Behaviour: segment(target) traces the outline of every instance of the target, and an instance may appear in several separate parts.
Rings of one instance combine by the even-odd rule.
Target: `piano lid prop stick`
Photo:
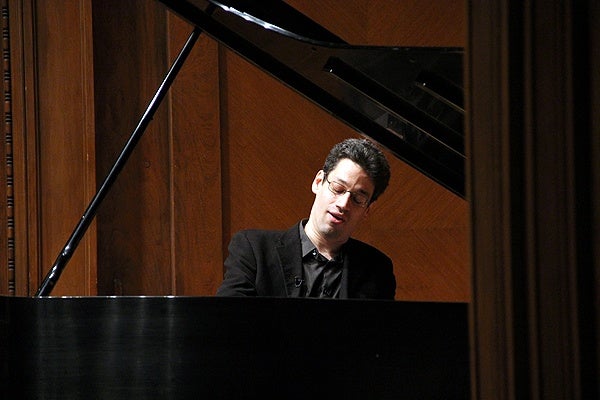
[[[34,297],[49,296],[66,265],[96,214],[98,207],[110,189],[153,117],[157,109],[192,49],[200,34],[201,30],[197,26],[190,35],[182,49],[175,60],[139,122],[101,186],[89,204],[81,219],[68,240],[36,293]]]

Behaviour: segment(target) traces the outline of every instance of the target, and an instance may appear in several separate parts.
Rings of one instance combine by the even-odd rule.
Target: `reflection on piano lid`
[[[173,11],[218,41],[297,91],[361,133],[373,139],[399,158],[456,194],[464,198],[465,185],[464,166],[465,159],[463,122],[464,116],[462,78],[463,48],[366,46],[350,45],[281,0],[159,0]]]

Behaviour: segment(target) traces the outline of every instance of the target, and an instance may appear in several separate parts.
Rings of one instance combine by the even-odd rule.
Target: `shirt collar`
[[[299,231],[301,240],[302,252],[302,258],[303,258],[309,254],[316,250],[316,247],[309,238],[306,233],[304,227],[307,221],[308,220],[304,220],[300,225],[299,223]]]
[[[306,233],[304,227],[307,221],[308,220],[303,220],[299,225],[299,231],[301,240],[302,252],[302,259],[309,255],[311,255],[316,258],[316,255],[319,254],[318,251]],[[332,260],[335,262],[340,262],[343,260],[344,246],[341,247],[339,254]]]

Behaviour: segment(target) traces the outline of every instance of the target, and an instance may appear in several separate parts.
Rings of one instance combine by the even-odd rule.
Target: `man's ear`
[[[323,183],[325,175],[323,170],[319,170],[316,175],[312,183],[312,191],[315,195],[319,189],[320,185]]]

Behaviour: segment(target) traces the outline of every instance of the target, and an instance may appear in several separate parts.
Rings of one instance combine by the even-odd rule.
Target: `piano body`
[[[2,363],[2,394],[12,398],[244,398],[358,398],[465,399],[469,397],[469,370],[467,305],[463,303],[408,302],[296,299],[252,299],[193,297],[46,297],[54,282],[36,298],[1,297],[0,356]],[[198,29],[229,47],[308,98],[457,195],[464,196],[464,151],[462,89],[462,49],[453,48],[402,48],[351,46],[279,1],[160,0],[164,4]],[[58,257],[56,266],[61,270],[69,259]]]
[[[372,301],[254,298],[176,297],[122,297],[20,298],[0,297],[2,310],[0,352],[2,363],[1,385],[4,398],[43,399],[258,399],[268,398],[291,399],[322,398],[358,399],[469,399],[467,319],[466,305],[458,303],[423,303]]]

